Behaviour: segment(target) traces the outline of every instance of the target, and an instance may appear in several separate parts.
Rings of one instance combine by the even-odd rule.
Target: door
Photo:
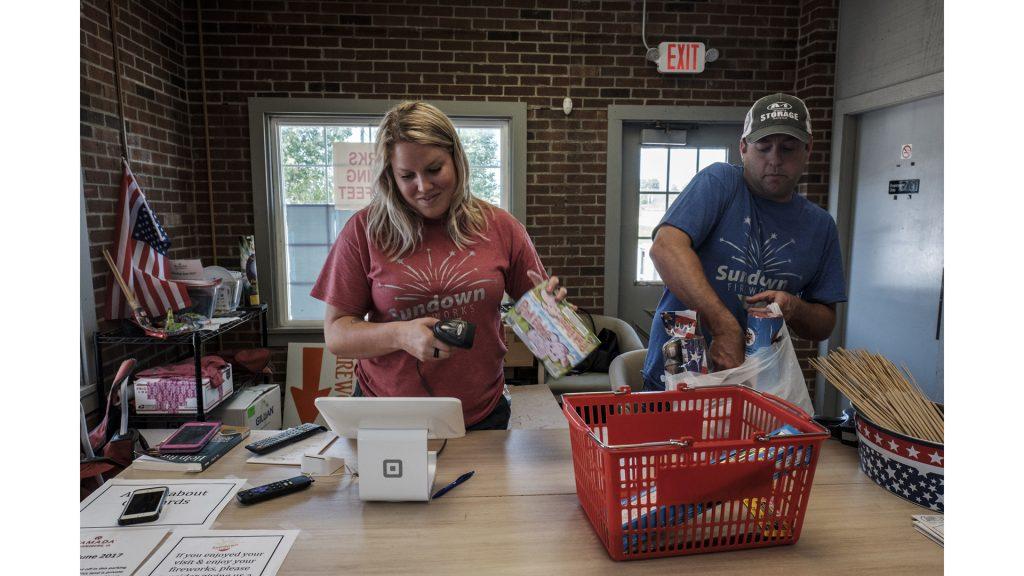
[[[937,402],[943,402],[942,311],[943,279],[943,96],[930,98],[867,113],[860,117],[850,255],[849,302],[847,308],[845,348],[861,348],[884,355],[898,366],[906,365],[927,396]]]
[[[661,297],[664,285],[648,254],[652,243],[651,233],[668,208],[698,171],[715,162],[740,163],[738,144],[743,127],[740,123],[670,124],[659,122],[624,124],[623,129],[621,232],[618,313],[620,318],[630,323],[646,344],[654,312]]]

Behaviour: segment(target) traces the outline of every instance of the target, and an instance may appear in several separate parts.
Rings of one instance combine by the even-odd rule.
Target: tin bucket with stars
[[[940,513],[944,513],[944,458],[943,445],[904,435],[887,429],[873,422],[857,410],[855,419],[859,446],[860,469],[878,485],[899,497],[919,506]]]

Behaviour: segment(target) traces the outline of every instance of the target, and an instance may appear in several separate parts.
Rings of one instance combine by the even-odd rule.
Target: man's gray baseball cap
[[[755,142],[767,136],[775,134],[784,134],[792,136],[806,143],[811,139],[811,125],[807,107],[801,99],[791,95],[778,93],[758,99],[748,111],[745,119],[742,137],[749,142]]]

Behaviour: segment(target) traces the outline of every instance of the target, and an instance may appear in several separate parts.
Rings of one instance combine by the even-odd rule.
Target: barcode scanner
[[[475,329],[475,325],[464,320],[458,319],[439,321],[432,326],[433,333],[437,339],[448,344],[456,347],[468,349],[472,347],[474,339]]]

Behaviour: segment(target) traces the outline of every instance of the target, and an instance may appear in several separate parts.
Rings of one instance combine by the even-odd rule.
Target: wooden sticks
[[[882,355],[871,354],[863,350],[848,351],[840,348],[825,357],[813,358],[810,362],[834,385],[869,419],[884,427],[905,435],[937,443],[943,443],[944,431],[944,421],[941,411],[923,395],[906,366],[901,370]]]

